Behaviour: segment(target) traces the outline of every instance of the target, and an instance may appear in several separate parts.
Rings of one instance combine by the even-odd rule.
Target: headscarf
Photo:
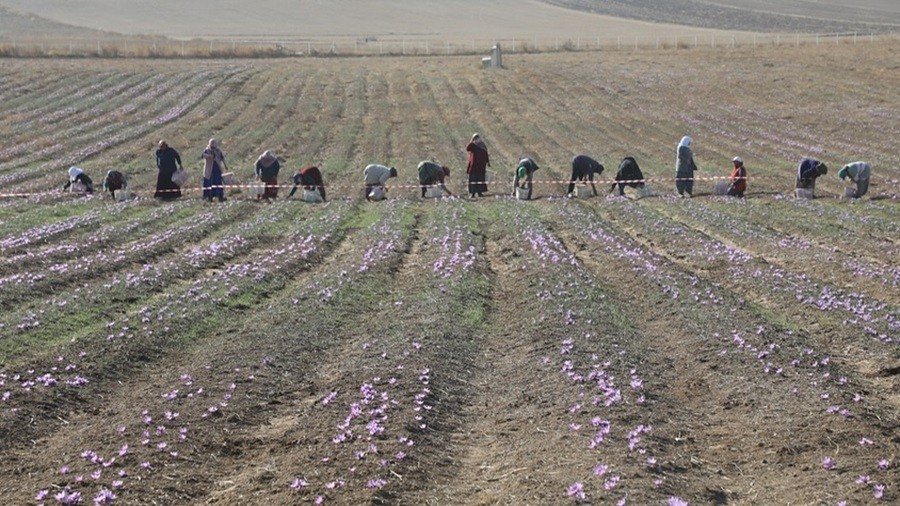
[[[210,149],[217,149],[218,147],[218,141],[215,139],[213,138],[209,140],[208,145],[207,147]]]
[[[486,145],[483,139],[481,138],[479,133],[475,133],[471,139],[471,143],[472,143],[480,148],[485,151],[487,151],[486,146]]]
[[[264,167],[269,167],[277,161],[277,158],[271,151],[267,150],[258,158],[257,163]]]
[[[690,147],[692,142],[692,138],[689,136],[684,136],[681,140],[678,146],[679,148],[683,146],[688,147]]]
[[[68,169],[68,173],[71,181],[75,181],[75,180],[79,175],[83,174],[83,170],[77,167],[73,166]]]

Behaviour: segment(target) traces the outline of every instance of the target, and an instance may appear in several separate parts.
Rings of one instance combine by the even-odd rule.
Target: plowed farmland
[[[469,58],[176,61],[8,61],[0,70],[0,306],[0,500],[5,504],[570,504],[878,504],[900,500],[900,98],[900,50],[894,42],[803,47],[527,55],[506,58],[506,70],[483,71]],[[317,205],[286,199],[287,185],[274,203],[257,202],[235,187],[221,204],[199,198],[200,152],[210,137],[218,138],[238,182],[251,181],[256,157],[268,148],[284,158],[283,184],[300,165],[317,164],[324,174],[330,201]],[[607,183],[593,199],[563,198],[572,156],[581,152],[598,158],[610,178],[622,156],[636,156],[655,194],[644,198],[607,196]],[[192,178],[179,202],[155,202],[153,149],[160,138],[179,151]],[[113,167],[126,173],[137,199],[117,204],[106,194],[82,197],[60,191],[70,165],[80,166],[98,182]],[[475,131],[485,137],[497,177],[485,198],[464,199],[465,143]],[[699,178],[693,199],[674,199],[674,152],[681,135],[693,135]],[[450,165],[452,198],[419,200],[414,166],[429,158]],[[871,192],[858,202],[838,199],[844,184],[834,175],[843,164],[862,159],[874,165]],[[809,154],[830,166],[812,201],[790,197],[797,162]],[[361,200],[362,168],[370,162],[398,167],[385,202]],[[712,196],[713,177],[727,176],[734,155],[744,157],[750,177],[747,199]],[[540,166],[532,202],[508,197],[515,162],[530,155]]]

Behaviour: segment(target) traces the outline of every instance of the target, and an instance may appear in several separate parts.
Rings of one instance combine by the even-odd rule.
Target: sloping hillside
[[[896,31],[900,26],[900,3],[887,0],[876,0],[816,2],[801,0],[669,0],[662,2],[655,0],[545,0],[549,4],[612,16],[649,21],[666,22],[698,27],[769,32],[833,33],[857,31],[863,33]]]

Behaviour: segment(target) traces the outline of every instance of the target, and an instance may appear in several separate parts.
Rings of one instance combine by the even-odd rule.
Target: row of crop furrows
[[[477,287],[477,240],[468,228],[465,208],[457,204],[444,213],[433,208],[418,221],[416,239],[389,281],[374,279],[380,286],[358,287],[350,294],[338,287],[320,290],[320,305],[342,307],[351,310],[334,346],[317,364],[310,396],[315,402],[304,402],[297,416],[297,424],[281,436],[281,441],[294,441],[281,458],[283,471],[278,476],[279,495],[287,501],[291,495],[310,501],[364,502],[390,500],[427,481],[428,470],[421,470],[434,459],[449,428],[448,420],[463,400],[459,379],[478,344],[479,317],[465,318],[470,311],[478,313],[485,293]],[[363,259],[380,256],[381,239],[364,253]],[[366,306],[355,307],[370,289]],[[306,324],[316,327],[316,319],[309,319]],[[394,236],[385,230],[386,239]]]
[[[51,411],[84,408],[82,403],[98,390],[82,388],[94,384],[101,392],[107,379],[128,377],[131,367],[169,355],[172,349],[203,337],[202,329],[209,327],[219,311],[235,310],[284,282],[282,278],[305,268],[338,238],[340,225],[347,216],[349,204],[335,203],[318,208],[298,221],[295,206],[284,205],[266,214],[251,214],[212,237],[206,237],[173,254],[161,256],[146,264],[115,272],[50,297],[38,308],[24,316],[27,325],[8,330],[4,339],[5,365],[0,377],[5,425],[38,413],[49,424],[32,427],[37,432],[49,430],[54,424]],[[38,409],[45,402],[53,409]]]
[[[228,481],[227,473],[247,466],[247,461],[265,432],[271,431],[267,415],[287,414],[278,411],[285,397],[295,396],[319,365],[328,361],[327,348],[342,346],[332,333],[318,325],[333,323],[336,332],[344,325],[340,316],[360,303],[371,304],[365,293],[382,285],[405,248],[410,232],[409,214],[400,206],[371,213],[375,221],[343,242],[333,256],[316,266],[314,272],[300,273],[295,266],[310,253],[296,250],[293,245],[314,250],[326,240],[320,233],[343,222],[334,203],[331,210],[308,222],[310,228],[319,227],[312,245],[298,239],[274,248],[254,261],[232,265],[217,276],[199,279],[186,292],[162,297],[154,307],[143,308],[137,315],[143,322],[121,322],[135,333],[180,334],[199,331],[209,334],[200,346],[187,346],[182,355],[143,373],[131,383],[150,387],[116,389],[127,399],[122,412],[101,420],[86,416],[78,422],[89,435],[77,438],[79,447],[67,447],[58,457],[66,465],[65,474],[52,469],[28,486],[38,486],[37,496],[47,498],[60,493],[88,498],[110,493],[126,500],[186,499],[214,493],[219,479]],[[269,291],[264,298],[248,297],[248,289],[259,293],[260,285],[277,285],[277,293]],[[293,477],[280,476],[278,482],[280,488],[290,494]],[[76,427],[53,437],[48,443],[79,433]],[[245,432],[250,431],[257,444],[246,447]],[[170,483],[168,476],[180,476]]]
[[[660,241],[657,247],[681,264],[699,271],[703,267],[715,268],[716,281],[746,291],[759,301],[772,300],[781,311],[791,312],[792,306],[815,312],[817,319],[838,322],[853,336],[868,336],[889,346],[896,343],[894,336],[900,327],[897,306],[891,303],[890,294],[895,293],[890,277],[892,267],[859,256],[850,262],[838,256],[832,260],[826,251],[815,257],[812,253],[813,246],[789,235],[774,234],[768,230],[747,226],[744,221],[720,217],[715,226],[725,225],[729,234],[727,242],[696,232],[685,225],[647,207],[625,202],[626,212],[616,214],[621,223],[640,231],[647,239]],[[802,255],[801,261],[782,260],[772,264],[772,257],[759,255],[760,244],[772,239],[781,249],[796,248]],[[843,270],[843,278],[868,277],[868,283],[836,283],[842,278],[825,275],[818,271],[822,264]],[[717,214],[708,208],[691,205],[693,220],[703,220],[703,213]],[[872,291],[890,297],[882,300],[867,293],[866,284],[875,286]]]
[[[192,215],[188,210],[196,211],[197,205],[181,204],[184,210],[171,220],[164,222],[168,207],[157,208],[151,216],[159,220],[150,227],[133,228],[130,234],[113,238],[119,231],[112,227],[98,230],[94,236],[100,238],[91,248],[68,255],[56,261],[51,258],[29,269],[19,269],[0,279],[0,287],[4,288],[2,300],[11,301],[20,301],[45,295],[62,287],[86,280],[97,282],[104,276],[110,276],[135,264],[142,264],[206,236],[217,229],[230,227],[234,221],[247,213],[247,209],[256,210],[251,204],[232,201],[220,207],[200,214]],[[53,246],[74,250],[83,240],[76,236],[73,241],[57,242]],[[105,232],[109,237],[98,236]],[[22,261],[28,257],[19,257]]]
[[[511,499],[542,502],[581,501],[660,501],[677,497],[675,487],[669,484],[665,469],[667,455],[655,434],[664,418],[654,412],[654,398],[662,395],[661,386],[649,380],[654,371],[646,368],[639,339],[604,285],[541,219],[536,208],[517,202],[505,202],[492,209],[498,215],[490,236],[496,239],[491,264],[507,300],[502,302],[508,317],[503,327],[492,327],[491,334],[512,336],[508,347],[526,349],[513,353],[519,360],[499,373],[495,381],[511,381],[510,398],[503,406],[503,411],[492,414],[503,431],[516,434],[492,450],[499,456],[484,465],[510,469],[494,479],[513,482],[500,493],[517,494]]]
[[[509,100],[484,105],[484,111],[499,110],[511,115],[509,122],[519,121],[543,132],[530,137],[526,128],[517,129],[518,133],[526,135],[527,142],[522,142],[541,162],[541,157],[549,163],[566,164],[565,155],[572,155],[580,151],[595,155],[604,163],[613,168],[620,158],[627,154],[633,155],[645,163],[645,174],[652,176],[670,175],[675,171],[668,164],[663,168],[652,166],[651,161],[674,159],[674,148],[683,133],[692,135],[696,138],[695,151],[702,175],[728,175],[731,157],[738,153],[746,158],[753,175],[773,176],[772,164],[782,167],[792,167],[803,155],[823,156],[822,147],[833,145],[827,138],[806,139],[810,129],[795,129],[788,123],[780,127],[782,137],[766,136],[773,122],[753,116],[754,122],[741,117],[742,110],[735,107],[718,108],[713,111],[680,110],[680,102],[666,101],[640,94],[639,98],[623,98],[616,91],[622,86],[615,81],[619,76],[602,74],[579,80],[562,79],[518,80],[492,79],[492,85],[502,90],[511,87],[515,92],[506,92],[502,96],[523,97],[547,97],[533,102],[527,113]],[[891,155],[890,145],[862,154],[855,145],[843,145],[842,150],[850,158],[868,158],[889,166]],[[787,191],[791,185],[792,174],[788,168],[782,181],[757,178],[756,188],[782,187]],[[601,103],[587,109],[568,97],[595,95]],[[870,130],[874,133],[884,130],[869,125],[860,132]],[[552,159],[561,149],[564,159]],[[595,88],[601,90],[600,94],[590,93]],[[747,107],[752,110],[755,105],[752,101]]]
[[[807,274],[812,274],[834,286],[851,287],[855,291],[890,300],[900,295],[900,267],[893,260],[898,250],[889,237],[900,232],[900,228],[875,212],[857,220],[852,213],[842,209],[828,208],[832,217],[817,216],[816,220],[800,220],[786,217],[810,214],[809,204],[791,199],[779,199],[767,205],[730,199],[715,199],[710,202],[690,202],[679,206],[663,201],[655,209],[659,212],[717,239],[742,248],[756,256]]]
[[[709,279],[697,270],[698,256],[748,268],[755,262],[747,252],[704,239],[694,249],[687,248],[673,231],[636,229],[642,219],[632,218],[608,225],[597,219],[603,214],[578,203],[562,202],[553,217],[562,221],[573,236],[586,243],[593,270],[610,281],[621,300],[635,300],[632,319],[646,323],[645,331],[653,335],[653,320],[663,320],[665,327],[647,347],[664,346],[664,372],[653,379],[670,386],[670,395],[680,383],[687,383],[686,399],[668,399],[659,391],[656,410],[672,413],[684,408],[691,411],[690,424],[682,429],[671,427],[660,432],[660,442],[676,452],[680,442],[689,441],[684,453],[696,442],[699,461],[712,460],[707,467],[735,481],[721,484],[723,490],[750,498],[754,486],[735,478],[734,468],[762,483],[779,477],[766,471],[772,465],[763,460],[750,460],[740,447],[749,442],[741,436],[728,439],[728,426],[742,433],[773,434],[772,439],[759,444],[777,449],[779,466],[800,466],[807,474],[795,474],[794,486],[801,496],[815,501],[825,497],[880,498],[896,493],[896,480],[891,478],[892,456],[897,451],[896,443],[883,435],[891,423],[890,400],[880,393],[877,383],[857,368],[855,354],[845,355],[844,343],[834,344],[812,332],[810,321],[792,314],[782,317],[754,303],[760,288],[724,279]],[[719,483],[719,476],[693,477],[671,471],[693,467],[670,454],[669,477],[689,490],[697,479]],[[802,277],[774,267],[769,283],[791,292],[803,289]],[[784,435],[785,423],[803,427],[815,426],[821,430],[795,441]],[[659,240],[664,246],[649,245],[630,236],[639,234]],[[870,349],[887,359],[892,351],[860,344],[859,349]],[[786,304],[812,304],[806,301],[795,301],[793,293],[784,298]],[[772,501],[788,491],[771,488]],[[868,331],[858,327],[851,334],[860,338]],[[731,449],[724,456],[711,450],[723,447]],[[883,333],[877,343],[891,341]],[[660,306],[668,308],[667,314],[658,314]],[[834,446],[820,443],[832,437]],[[849,307],[831,310],[842,312],[853,310]],[[887,316],[882,322],[872,324],[890,325]],[[688,434],[676,437],[670,430]],[[675,401],[684,406],[664,406]]]
[[[8,159],[0,166],[6,186],[20,185],[35,178],[39,181],[27,184],[24,188],[45,183],[41,178],[53,174],[131,140],[135,139],[180,118],[197,105],[217,87],[236,74],[236,70],[219,72],[211,71],[187,74],[168,74],[148,79],[144,76],[106,89],[97,89],[94,93],[76,100],[76,105],[45,113],[53,120],[37,118],[35,124],[23,129],[22,141],[11,147]],[[41,140],[35,145],[35,136]],[[21,128],[16,124],[15,132]],[[21,143],[22,149],[15,148]]]

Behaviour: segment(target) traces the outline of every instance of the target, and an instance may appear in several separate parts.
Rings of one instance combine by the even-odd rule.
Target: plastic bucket
[[[307,190],[303,190],[302,199],[304,202],[313,203],[322,203],[322,198],[318,191],[312,190]]]
[[[794,190],[796,198],[805,199],[814,199],[814,194],[813,190],[809,189],[798,188]]]

